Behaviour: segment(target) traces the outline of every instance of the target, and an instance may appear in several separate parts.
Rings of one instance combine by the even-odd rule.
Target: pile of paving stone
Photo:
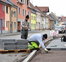
[[[24,39],[0,39],[0,50],[8,50],[21,49],[27,49],[28,47],[28,41]]]

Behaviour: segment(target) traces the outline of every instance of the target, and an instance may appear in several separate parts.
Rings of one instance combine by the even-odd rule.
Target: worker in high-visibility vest
[[[34,34],[28,38],[29,45],[28,46],[29,49],[34,49],[32,50],[37,49],[38,51],[39,48],[39,44],[44,50],[44,51],[48,53],[48,51],[44,44],[43,40],[47,39],[48,35],[47,37],[47,34]]]

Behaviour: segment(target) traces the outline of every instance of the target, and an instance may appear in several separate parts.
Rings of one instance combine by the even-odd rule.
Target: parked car
[[[64,31],[66,34],[66,23],[62,24],[64,27]]]
[[[66,33],[65,32],[64,26],[56,26],[55,29],[56,30],[60,33],[58,34],[62,33]]]

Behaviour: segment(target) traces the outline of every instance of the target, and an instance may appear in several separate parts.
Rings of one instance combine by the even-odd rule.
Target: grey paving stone
[[[2,42],[7,43],[11,42],[10,43],[16,42],[15,41],[15,39],[2,39]]]
[[[24,39],[0,39],[0,49],[8,50],[17,49],[27,49],[28,43],[28,41]]]
[[[4,49],[7,50],[11,50],[16,49],[16,47],[15,43],[4,43]]]
[[[17,45],[17,47],[16,45],[17,49],[27,49],[29,47],[26,45]]]
[[[27,44],[28,42],[28,40],[22,39],[18,39],[17,38],[16,43],[20,44],[19,43],[23,44]]]

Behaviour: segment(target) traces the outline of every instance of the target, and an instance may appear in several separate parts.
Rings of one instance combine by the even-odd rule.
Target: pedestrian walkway
[[[0,34],[0,37],[10,36],[21,35],[21,32],[16,32],[14,33],[10,33]],[[29,31],[28,35],[29,34],[28,36],[35,33],[42,33],[49,32],[50,34],[49,30],[36,30],[32,31]]]
[[[0,34],[0,38],[2,36],[8,36],[19,35],[22,33],[20,32],[15,32],[13,33],[6,33]],[[33,30],[28,32],[30,33],[28,34],[33,33],[38,33],[43,31],[45,30]]]
[[[51,42],[47,47],[47,49],[54,50],[66,50],[66,42],[61,42],[61,38],[57,38],[59,39],[55,39],[52,41]]]

